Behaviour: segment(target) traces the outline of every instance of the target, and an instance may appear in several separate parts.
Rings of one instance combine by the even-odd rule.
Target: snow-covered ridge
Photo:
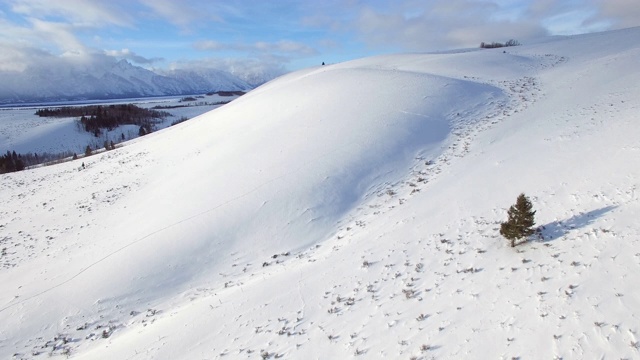
[[[640,28],[509,48],[459,53],[380,56],[288,74],[262,86],[227,105],[192,120],[139,139],[122,148],[86,159],[84,170],[77,162],[0,176],[0,247],[4,247],[0,276],[0,357],[37,358],[49,353],[87,359],[296,358],[541,358],[638,357],[640,293],[635,282],[640,262],[638,185],[640,181],[639,74],[628,72],[638,60]],[[498,235],[499,222],[506,219],[506,209],[522,190],[531,196],[544,239],[512,249]]]
[[[23,72],[5,71],[0,72],[0,104],[12,104],[33,102],[66,101],[88,99],[106,99],[154,96],[198,94],[218,91],[249,90],[254,86],[227,72],[213,69],[187,69],[157,73],[131,64],[124,59],[112,65],[102,68],[44,68],[28,70]]]

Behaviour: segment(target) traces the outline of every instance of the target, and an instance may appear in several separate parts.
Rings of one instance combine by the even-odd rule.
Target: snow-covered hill
[[[304,359],[383,358],[632,358],[640,356],[639,225],[640,127],[636,121],[640,102],[640,72],[634,71],[640,51],[640,28],[555,39],[529,46],[455,53],[381,56],[291,73],[266,84],[235,101],[195,119],[139,139],[122,148],[76,162],[0,176],[0,262],[0,357],[31,358],[68,355],[77,359],[280,358]],[[512,249],[497,231],[520,191],[531,196],[544,237]]]
[[[254,86],[227,72],[213,69],[197,69],[172,71],[159,74],[131,64],[124,59],[110,64],[79,65],[75,67],[55,66],[29,69],[23,72],[9,71],[0,71],[0,103],[17,103],[63,101],[86,99],[110,99],[155,96],[196,94],[219,91],[249,90]]]

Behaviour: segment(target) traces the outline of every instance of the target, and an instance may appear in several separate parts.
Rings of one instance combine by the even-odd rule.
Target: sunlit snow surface
[[[632,358],[640,356],[639,219],[640,125],[640,72],[635,70],[640,53],[640,29],[633,29],[559,39],[518,47],[455,53],[382,56],[301,71],[281,77],[220,108],[189,121],[133,141],[119,149],[84,159],[85,170],[79,161],[0,176],[0,261],[0,358],[37,358],[52,355],[91,359],[290,358],[294,359],[395,358]],[[531,197],[543,237],[512,249],[497,231],[520,191]]]

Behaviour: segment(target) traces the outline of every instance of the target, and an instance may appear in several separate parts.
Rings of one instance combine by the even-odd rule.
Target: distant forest
[[[241,96],[247,93],[243,91],[219,91],[215,92],[207,93],[207,95],[212,95],[216,94],[220,96],[226,97],[233,96]]]
[[[15,151],[13,153],[8,150],[5,155],[0,156],[0,174],[10,172],[20,171],[24,169],[25,165],[22,157],[18,155]]]
[[[121,125],[135,125],[139,126],[138,136],[142,136],[154,131],[157,123],[172,114],[156,109],[168,109],[177,107],[211,105],[219,105],[228,103],[230,101],[222,101],[215,103],[201,102],[193,104],[168,106],[157,106],[152,109],[142,108],[134,104],[106,105],[70,106],[38,109],[34,114],[40,117],[77,117],[79,127],[97,137],[101,136],[103,130],[111,131]],[[7,151],[7,154],[0,154],[0,174],[18,171],[41,164],[47,165],[67,161],[71,159],[77,159],[79,155],[71,151],[67,151],[59,153],[27,153],[23,154]],[[210,96],[215,94],[227,97],[245,95],[244,91],[219,91],[206,94]],[[100,152],[98,144],[88,144],[82,156],[89,156]],[[117,146],[114,140],[105,139],[104,144],[104,151],[114,150]],[[196,101],[197,98],[184,97],[180,102]],[[186,121],[186,116],[172,122],[173,125]],[[123,133],[120,140],[126,140]]]
[[[154,129],[154,124],[159,120],[172,115],[168,112],[142,108],[132,104],[123,104],[121,105],[109,105],[107,106],[95,105],[75,107],[46,108],[37,110],[35,114],[41,117],[80,117],[79,121],[83,129],[99,137],[103,129],[110,131],[121,125],[136,125],[141,127],[145,133],[151,133]]]
[[[78,123],[83,129],[96,137],[100,137],[103,129],[110,131],[121,125],[136,125],[140,127],[138,134],[140,136],[145,135],[153,131],[156,123],[166,117],[171,116],[169,112],[142,108],[132,104],[124,104],[122,105],[109,105],[105,106],[95,105],[76,107],[42,108],[36,111],[36,115],[42,117],[79,117]],[[41,164],[51,164],[79,157],[76,153],[69,151],[58,153],[33,153],[19,154],[14,151],[0,155],[0,174],[24,170],[25,168]],[[88,145],[83,156],[90,156],[97,150],[97,146]],[[114,142],[105,140],[104,145],[105,151],[114,149],[116,146]],[[174,123],[185,121],[185,118]],[[125,140],[123,134],[121,140]]]

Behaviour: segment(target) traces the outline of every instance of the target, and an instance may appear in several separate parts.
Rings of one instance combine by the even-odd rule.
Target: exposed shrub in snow
[[[508,211],[508,221],[501,223],[500,234],[511,241],[511,247],[515,247],[515,240],[528,237],[536,231],[532,228],[535,224],[534,216],[536,212],[532,210],[532,204],[528,197],[523,193],[518,196],[515,206],[513,204]]]

